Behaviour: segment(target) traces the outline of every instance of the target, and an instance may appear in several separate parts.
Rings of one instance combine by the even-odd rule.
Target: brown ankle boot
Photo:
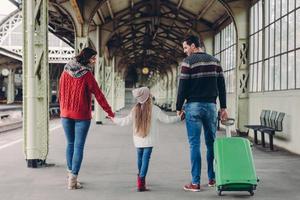
[[[77,176],[72,174],[69,174],[68,181],[68,189],[70,190],[77,189],[81,189],[82,187],[77,181]]]

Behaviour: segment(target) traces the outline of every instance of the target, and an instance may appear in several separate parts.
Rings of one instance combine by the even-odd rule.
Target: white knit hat
[[[148,99],[150,95],[150,91],[148,87],[140,87],[142,88],[137,88],[133,90],[132,91],[133,96],[137,101],[137,102],[142,104],[146,102]]]

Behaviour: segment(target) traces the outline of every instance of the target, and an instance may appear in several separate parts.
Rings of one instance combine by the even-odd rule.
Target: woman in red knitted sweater
[[[77,178],[83,157],[83,152],[86,138],[89,129],[92,116],[91,117],[92,107],[92,94],[94,94],[96,100],[103,109],[110,117],[114,117],[114,113],[112,112],[111,108],[99,87],[93,75],[91,66],[95,63],[97,52],[90,48],[84,48],[75,59],[66,64],[60,78],[59,95],[59,100],[61,113],[60,115],[67,142],[66,153],[68,176],[68,189],[78,189],[82,186],[77,182]]]

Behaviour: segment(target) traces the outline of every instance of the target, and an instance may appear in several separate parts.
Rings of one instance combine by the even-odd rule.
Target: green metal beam
[[[24,152],[28,167],[36,168],[37,167],[45,162],[48,154],[49,126],[49,82],[48,49],[48,8],[49,0],[43,0],[35,1],[33,0],[23,1],[22,9],[23,15],[23,93],[23,112],[24,120],[23,118]]]

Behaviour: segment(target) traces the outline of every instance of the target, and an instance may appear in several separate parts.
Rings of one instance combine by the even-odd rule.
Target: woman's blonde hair
[[[138,136],[143,138],[147,136],[150,130],[151,123],[152,109],[152,100],[151,96],[149,96],[146,102],[142,104],[141,103],[137,103],[133,109],[134,119],[134,134]]]

